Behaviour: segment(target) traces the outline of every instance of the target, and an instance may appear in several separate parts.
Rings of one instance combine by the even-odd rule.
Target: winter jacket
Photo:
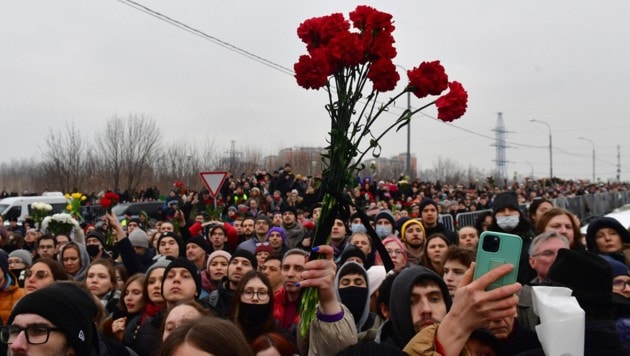
[[[425,230],[425,239],[435,233],[441,233],[445,235],[451,243],[457,246],[459,242],[459,237],[457,233],[453,231],[446,229],[446,228],[442,223],[438,222],[437,221],[437,225],[433,227],[427,227],[423,225],[423,226]]]
[[[230,284],[227,276],[225,276],[219,284],[217,289],[213,291],[206,297],[200,298],[200,304],[209,306],[214,312],[216,316],[220,318],[227,319],[229,316],[231,304],[234,297],[234,291],[225,286]]]
[[[11,312],[16,303],[26,294],[25,290],[19,287],[17,283],[17,279],[11,272],[7,272],[4,277],[5,281],[5,286],[1,286],[0,295],[0,316],[2,321],[6,323],[9,318]]]
[[[451,306],[451,299],[446,285],[440,276],[425,267],[417,266],[403,269],[393,282],[391,290],[391,295],[396,297],[390,298],[389,307],[391,315],[390,319],[382,327],[378,339],[381,342],[385,342],[393,344],[402,350],[416,333],[413,324],[410,304],[413,287],[417,281],[428,279],[433,280],[440,288],[448,312]]]
[[[287,238],[285,242],[289,249],[293,248],[298,247],[299,244],[303,239],[306,233],[305,229],[302,226],[299,222],[297,222],[290,226],[283,225],[281,226],[284,231]]]
[[[299,301],[297,302],[296,313],[291,324],[289,325],[283,325],[286,309],[286,304],[288,301],[288,296],[286,291],[284,287],[280,287],[274,294],[274,318],[284,329],[289,330],[294,326],[298,324],[299,318]]]
[[[343,318],[338,321],[332,322],[325,322],[315,317],[311,323],[309,329],[305,338],[298,339],[299,348],[302,355],[334,355],[348,347],[357,343],[357,332],[355,326],[355,322],[350,311],[342,304]]]
[[[408,356],[441,356],[441,354],[436,351],[436,344],[435,342],[437,331],[439,324],[435,324],[424,328],[413,337],[406,345],[403,350]],[[468,356],[471,354],[466,347],[460,352],[460,356]]]

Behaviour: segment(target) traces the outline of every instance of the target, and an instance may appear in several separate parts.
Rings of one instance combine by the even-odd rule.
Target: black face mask
[[[271,307],[271,303],[261,304],[257,304],[241,303],[240,308],[240,313],[243,323],[253,325],[261,325],[265,323],[272,312]]]
[[[341,299],[341,303],[345,305],[351,312],[354,318],[356,324],[358,324],[360,320],[367,302],[368,296],[368,287],[361,287],[351,286],[353,287],[339,288],[339,294]]]
[[[98,245],[88,245],[87,244],[86,249],[90,257],[96,257],[98,254],[100,250],[100,246]]]

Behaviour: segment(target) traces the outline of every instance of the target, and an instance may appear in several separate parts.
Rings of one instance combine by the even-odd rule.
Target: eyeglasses
[[[547,258],[556,256],[557,255],[557,251],[549,250],[545,250],[541,252],[533,255],[531,256],[534,257],[542,256]]]
[[[616,280],[614,280],[613,283],[613,289],[618,290],[623,290],[626,286],[630,286],[630,281]]]
[[[253,299],[254,295],[256,295],[258,300],[259,300],[263,301],[268,299],[269,295],[268,291],[264,290],[255,291],[253,290],[247,290],[242,292],[242,294],[246,299],[251,300]]]
[[[9,265],[20,264],[25,264],[21,259],[17,258],[18,259],[9,259],[8,262]]]
[[[54,331],[61,331],[61,329],[59,328],[37,325],[28,326],[23,328],[15,325],[8,325],[0,328],[0,342],[7,344],[12,344],[23,330],[28,344],[36,345],[47,343],[50,333]]]
[[[35,278],[39,280],[45,279],[48,275],[48,272],[43,270],[35,271],[30,270],[32,269],[28,269],[24,271],[24,274],[26,278],[30,278],[33,275],[35,275]]]
[[[401,249],[386,249],[387,253],[390,255],[401,255],[403,254],[403,250]]]
[[[255,244],[256,247],[263,246],[269,246],[269,242],[260,242]]]

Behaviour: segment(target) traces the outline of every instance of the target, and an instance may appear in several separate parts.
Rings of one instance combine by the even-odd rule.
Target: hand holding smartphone
[[[513,271],[497,280],[488,286],[485,290],[491,290],[506,285],[512,284],[516,282],[517,278],[522,246],[522,239],[517,235],[498,232],[486,231],[481,234],[477,252],[476,263],[473,280],[476,280],[491,270],[504,264],[510,264],[514,265]]]

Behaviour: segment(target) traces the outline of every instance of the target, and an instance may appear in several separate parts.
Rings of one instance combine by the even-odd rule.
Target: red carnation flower
[[[397,54],[396,49],[392,46],[395,41],[391,33],[381,33],[379,36],[375,36],[368,34],[363,36],[362,39],[364,42],[367,49],[369,59],[375,60],[380,58],[391,59],[395,58]]]
[[[350,25],[340,12],[326,16],[313,18],[307,20],[300,24],[297,30],[298,37],[307,45],[307,49],[309,52],[320,47],[324,46],[334,37],[340,32],[349,31]]]
[[[461,117],[466,112],[467,106],[468,95],[461,84],[455,81],[449,84],[449,92],[436,100],[436,105],[438,109],[438,119],[446,122],[450,122]]]
[[[100,202],[101,207],[103,207],[107,209],[109,209],[118,203],[120,198],[119,198],[118,194],[114,193],[115,192],[108,191],[101,197]]]
[[[368,6],[360,5],[354,11],[349,14],[349,18],[353,22],[353,26],[363,32],[392,32],[394,28],[392,21],[392,15],[387,13],[382,12]]]
[[[323,50],[319,50],[312,53],[312,56],[304,55],[300,56],[299,61],[294,65],[295,77],[299,85],[307,89],[319,89],[326,85],[330,69],[329,63]]]
[[[428,95],[440,95],[448,86],[448,78],[444,68],[439,61],[434,61],[432,62],[424,62],[418,67],[408,71],[407,73],[409,80],[409,88],[417,98],[422,98]]]
[[[365,55],[365,50],[363,44],[359,38],[358,34],[349,32],[341,32],[329,42],[328,47],[330,57],[341,66],[352,66],[367,62],[367,58]]]
[[[400,77],[396,70],[395,66],[391,60],[387,59],[379,59],[374,61],[370,67],[367,77],[373,82],[373,86],[376,91],[383,92],[389,91],[394,89]]]

